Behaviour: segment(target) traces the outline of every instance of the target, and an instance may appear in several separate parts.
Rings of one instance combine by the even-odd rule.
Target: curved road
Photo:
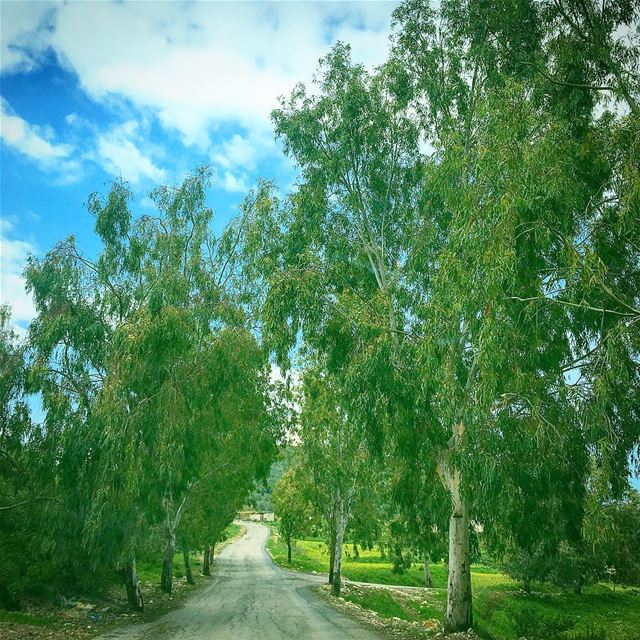
[[[142,640],[284,640],[288,639],[321,640],[380,640],[380,636],[325,604],[309,590],[310,578],[282,570],[274,565],[264,549],[268,533],[267,526],[253,523],[243,523],[247,530],[246,535],[223,550],[216,561],[216,578],[212,583],[188,600],[184,606],[151,623],[113,630],[99,637],[104,640],[111,639]]]

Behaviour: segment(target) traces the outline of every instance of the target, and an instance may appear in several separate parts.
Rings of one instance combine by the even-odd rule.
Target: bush
[[[545,617],[541,617],[539,612],[527,607],[514,613],[514,619],[515,627],[518,637],[524,637],[528,640],[566,640],[565,632],[573,629],[575,625],[575,620],[568,616],[561,615]]]

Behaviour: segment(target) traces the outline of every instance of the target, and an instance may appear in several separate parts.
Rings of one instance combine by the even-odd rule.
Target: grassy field
[[[489,640],[517,640],[524,637],[528,640],[640,640],[640,589],[616,589],[615,594],[608,585],[595,585],[585,588],[583,594],[564,593],[548,585],[537,585],[530,596],[522,592],[519,584],[490,565],[482,564],[472,566],[475,627],[480,636]],[[344,599],[376,612],[382,617],[413,621],[437,620],[442,623],[446,593],[446,567],[440,563],[431,567],[434,589],[415,591],[390,590],[371,587],[348,586],[344,594]],[[390,562],[381,558],[378,550],[360,551],[360,557],[355,559],[352,545],[344,545],[343,576],[349,580],[387,585],[424,586],[423,566],[416,565],[401,574],[394,573]],[[275,562],[284,567],[307,572],[328,573],[328,557],[325,544],[318,541],[300,541],[295,544],[291,566],[286,563],[286,546],[275,533],[270,538],[267,546]]]

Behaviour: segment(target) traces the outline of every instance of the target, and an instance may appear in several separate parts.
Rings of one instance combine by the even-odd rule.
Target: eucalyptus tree
[[[634,398],[637,391],[637,268],[634,217],[637,211],[629,153],[612,151],[590,109],[573,94],[552,102],[541,83],[549,81],[528,64],[516,64],[492,43],[507,42],[511,51],[529,56],[552,40],[534,4],[517,3],[518,13],[503,13],[456,2],[443,2],[438,12],[415,0],[396,10],[393,54],[387,66],[372,75],[350,61],[348,48],[340,44],[321,62],[314,96],[300,85],[273,115],[276,132],[301,171],[297,191],[280,204],[268,187],[261,190],[271,205],[256,213],[245,245],[251,275],[258,274],[267,293],[262,305],[264,335],[283,363],[300,338],[311,352],[326,354],[327,369],[341,382],[350,416],[366,424],[371,448],[380,450],[383,436],[390,436],[401,458],[416,458],[437,474],[450,497],[447,629],[458,630],[472,626],[469,536],[471,516],[506,525],[495,516],[501,493],[510,491],[511,461],[525,448],[542,453],[563,442],[547,486],[582,505],[590,447],[597,447],[611,463],[624,464],[638,437]],[[598,246],[611,263],[617,255],[620,287],[605,306],[583,300],[605,290],[591,285],[594,267],[585,267]],[[625,215],[621,227],[599,225],[607,190],[619,182],[627,191],[616,210]],[[599,368],[589,352],[603,327],[609,337],[608,365]],[[614,358],[633,393],[625,398],[623,384],[614,380]],[[434,149],[429,159],[419,153],[420,138]],[[574,384],[578,373],[588,376],[589,384]],[[598,231],[584,241],[592,219]]]
[[[34,363],[46,410],[46,433],[63,457],[52,465],[75,479],[78,508],[78,530],[96,562],[104,559],[122,564],[130,603],[139,609],[142,605],[135,575],[135,548],[151,526],[161,525],[166,540],[162,587],[171,591],[171,565],[180,521],[199,490],[212,487],[213,478],[235,478],[248,490],[255,476],[266,472],[274,447],[275,428],[270,412],[267,368],[255,339],[243,325],[243,311],[225,282],[230,259],[210,228],[212,213],[204,204],[210,173],[203,169],[187,177],[178,188],[162,187],[151,193],[159,215],[133,218],[129,205],[132,196],[124,183],[116,181],[106,199],[94,193],[89,202],[104,249],[95,262],[81,254],[72,238],[59,245],[41,261],[33,260],[26,274],[39,311],[31,329]],[[224,491],[207,499],[226,500]]]
[[[638,14],[630,5],[596,7],[589,2],[517,3],[502,13],[497,6],[444,2],[436,13],[425,2],[409,1],[396,10],[393,62],[400,91],[419,115],[422,129],[434,147],[434,161],[426,166],[424,212],[431,223],[418,238],[414,272],[430,271],[429,299],[419,312],[433,337],[420,346],[426,373],[438,389],[431,397],[431,407],[453,427],[447,453],[438,466],[446,480],[448,465],[469,489],[473,478],[484,478],[473,507],[488,520],[516,495],[512,480],[541,506],[552,496],[575,510],[559,520],[579,542],[589,450],[596,450],[604,465],[616,468],[610,480],[625,479],[628,456],[640,437],[636,410],[638,387],[638,333],[637,202],[629,144],[613,143],[621,126],[627,133],[635,131],[633,87],[637,84],[638,49],[615,44],[614,32]],[[628,103],[632,116],[609,113],[597,118],[595,93],[609,90]],[[577,13],[593,30],[594,47],[581,47],[567,34]],[[514,455],[527,457],[533,477],[545,480],[524,486],[522,470],[514,468]],[[453,620],[450,584],[447,626],[461,628],[472,618]],[[623,81],[611,90],[598,86],[606,73]],[[509,518],[492,522],[509,526]]]
[[[330,569],[329,578],[334,596],[340,594],[343,545],[346,531],[360,496],[369,490],[372,462],[367,450],[364,431],[349,414],[339,387],[327,372],[317,367],[310,367],[305,371],[302,390],[299,437],[303,463],[309,475],[309,497],[326,522],[329,532]]]
[[[8,501],[0,505],[0,511],[7,511],[17,508],[28,498],[21,494],[21,482],[14,482],[18,478],[24,479],[24,461],[21,460],[25,441],[31,432],[31,421],[26,399],[27,379],[27,369],[25,357],[25,347],[20,342],[10,323],[10,308],[2,304],[0,311],[0,480],[5,488],[2,494]]]
[[[113,454],[112,464],[121,466],[131,493],[145,489],[145,499],[155,498],[161,508],[166,541],[161,586],[170,594],[172,586],[172,564],[176,546],[176,533],[196,487],[206,487],[209,480],[221,475],[248,491],[255,476],[266,472],[274,449],[267,395],[268,378],[264,359],[253,336],[242,325],[243,314],[230,293],[221,287],[226,257],[216,253],[215,241],[210,230],[211,212],[204,206],[206,175],[195,175],[177,189],[161,188],[151,194],[161,214],[159,219],[142,218],[141,234],[151,240],[141,260],[148,302],[116,336],[110,375],[102,390],[100,405],[105,426],[106,449]],[[141,455],[150,461],[140,468]],[[225,500],[224,492],[214,498]]]
[[[51,546],[56,554],[66,556],[71,564],[80,564],[79,573],[97,569],[107,562],[121,567],[132,605],[140,608],[142,604],[136,584],[134,556],[120,555],[122,539],[133,540],[138,520],[123,511],[113,518],[110,534],[90,542],[85,535],[100,466],[100,428],[93,410],[107,373],[107,359],[115,328],[126,322],[136,305],[132,275],[139,259],[140,245],[134,244],[124,253],[121,238],[127,234],[129,223],[127,203],[132,196],[123,183],[115,182],[106,202],[101,205],[96,197],[90,197],[89,208],[96,218],[96,231],[105,248],[98,261],[92,261],[81,255],[73,237],[61,242],[41,260],[31,259],[25,271],[27,286],[33,294],[37,315],[29,327],[30,366],[33,389],[41,394],[44,417],[38,449],[42,463],[47,467],[46,484],[56,488],[58,502],[54,508],[44,506],[53,540]],[[87,549],[89,558],[79,552]]]
[[[309,499],[308,479],[304,469],[299,466],[293,466],[285,472],[281,478],[275,484],[272,497],[275,513],[279,519],[279,528],[280,534],[287,546],[287,561],[291,565],[292,557],[292,545],[295,539],[304,535],[308,532],[310,523],[313,519],[313,508]]]
[[[38,481],[37,460],[28,441],[37,439],[27,404],[28,372],[24,345],[12,327],[9,307],[1,304],[0,309],[0,544],[3,549],[3,570],[0,579],[0,605],[8,609],[18,608],[21,583],[32,562],[27,551],[37,540],[41,523],[38,514],[46,500],[55,499],[55,492],[45,491]]]

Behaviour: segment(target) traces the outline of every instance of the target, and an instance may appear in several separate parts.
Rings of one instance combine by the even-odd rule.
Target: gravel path
[[[151,623],[117,629],[100,636],[98,640],[301,640],[381,640],[381,636],[361,625],[323,602],[309,590],[309,585],[318,582],[318,578],[284,571],[273,564],[263,547],[269,534],[267,527],[254,523],[246,523],[247,534],[224,549],[216,562],[216,577],[212,584],[187,601],[185,605]]]

